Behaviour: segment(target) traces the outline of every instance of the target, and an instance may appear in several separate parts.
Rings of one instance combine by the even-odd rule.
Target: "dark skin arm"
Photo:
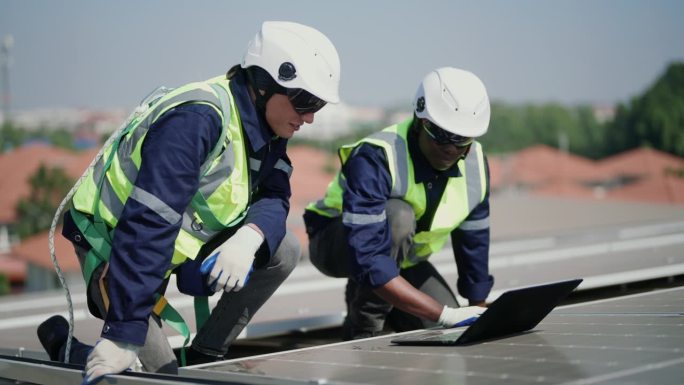
[[[403,311],[416,316],[437,323],[444,306],[431,297],[417,289],[413,286],[401,276],[397,276],[382,286],[374,290],[377,295],[395,307]]]
[[[416,316],[433,322],[437,322],[443,310],[444,305],[439,303],[433,298],[417,289],[413,286],[401,276],[397,276],[382,286],[374,290],[375,294],[395,307],[403,311]],[[486,307],[485,301],[470,301],[470,306],[479,306]]]

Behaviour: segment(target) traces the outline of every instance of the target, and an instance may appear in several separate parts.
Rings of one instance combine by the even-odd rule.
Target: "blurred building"
[[[593,113],[594,117],[599,124],[603,124],[614,119],[616,111],[616,107],[613,105],[592,105]]]
[[[35,109],[16,111],[13,114],[13,123],[17,126],[29,130],[40,130],[38,129],[51,130],[63,129],[73,132],[86,132],[99,136],[108,134],[117,129],[130,113],[124,109],[118,109],[96,110],[73,108],[42,108],[40,109]]]
[[[347,135],[362,127],[370,125],[380,125],[386,118],[385,110],[381,108],[363,107],[359,107],[351,106],[341,102],[337,104],[329,104],[315,114],[314,121],[311,125],[306,124],[302,126],[300,131],[296,135],[297,138],[306,139],[312,139],[325,141],[334,139],[341,136]]]
[[[50,290],[61,287],[55,271],[55,267],[52,261],[48,246],[48,232],[46,231],[23,240],[14,246],[7,256],[16,261],[20,261],[25,264],[24,273],[25,273],[23,291],[35,291]],[[67,239],[61,236],[61,227],[55,230],[55,251],[56,259],[67,283],[70,287],[77,286],[84,286],[81,270],[72,245]]]

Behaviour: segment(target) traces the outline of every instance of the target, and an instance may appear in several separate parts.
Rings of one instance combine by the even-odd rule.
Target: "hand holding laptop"
[[[437,322],[442,326],[446,328],[465,326],[472,324],[487,309],[480,306],[473,306],[454,308],[444,306],[443,310]]]
[[[477,306],[458,308],[450,308],[445,306],[439,320],[439,324],[446,327],[459,326],[459,322],[465,323],[469,321],[473,324],[464,329],[453,330],[439,329],[431,329],[392,339],[392,343],[403,345],[446,346],[460,346],[525,332],[531,330],[582,282],[581,278],[514,289],[506,291],[486,308]]]

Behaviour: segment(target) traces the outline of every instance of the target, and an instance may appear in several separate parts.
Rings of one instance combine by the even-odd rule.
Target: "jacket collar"
[[[265,118],[258,113],[249,93],[249,86],[244,71],[240,70],[234,75],[229,84],[231,92],[234,97],[239,114],[243,129],[248,138],[251,147],[254,152],[258,152],[262,148],[274,137],[274,133],[265,120]]]

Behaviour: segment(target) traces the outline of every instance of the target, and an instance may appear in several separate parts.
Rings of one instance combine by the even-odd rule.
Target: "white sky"
[[[43,107],[83,107],[90,108],[131,107],[157,85],[174,86],[219,75],[239,61],[249,39],[256,33],[263,20],[289,20],[311,25],[326,34],[337,46],[342,62],[341,96],[344,102],[356,105],[381,106],[408,104],[421,78],[432,69],[447,65],[469,69],[483,78],[492,99],[510,102],[613,103],[627,101],[650,85],[672,61],[684,61],[684,1],[647,1],[625,0],[603,1],[455,1],[347,0],[343,1],[287,0],[271,1],[105,0],[0,0],[0,36],[11,34],[15,40],[11,70],[12,107],[16,109]]]

